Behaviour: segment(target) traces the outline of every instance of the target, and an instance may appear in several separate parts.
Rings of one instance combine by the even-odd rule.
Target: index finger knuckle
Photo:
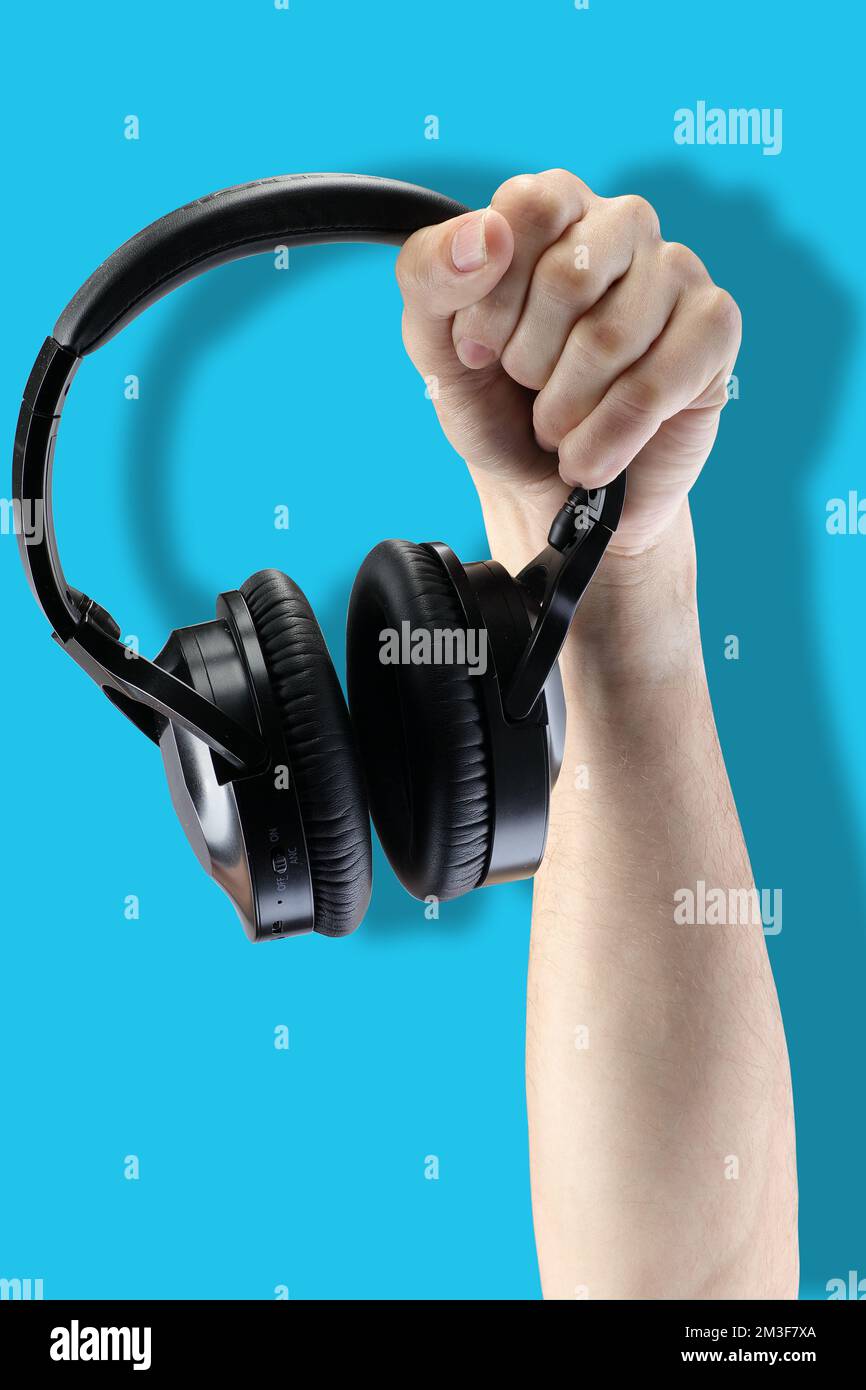
[[[540,175],[522,174],[510,178],[497,190],[491,204],[510,221],[515,221],[545,235],[552,235],[557,232],[562,218],[562,199],[553,182]]]

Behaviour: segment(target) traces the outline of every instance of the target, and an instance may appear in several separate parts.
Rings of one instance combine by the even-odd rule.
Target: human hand
[[[536,518],[536,529],[544,532],[573,485],[600,488],[630,466],[625,510],[610,551],[636,555],[655,545],[670,527],[712,449],[741,335],[740,313],[731,295],[714,284],[699,258],[685,246],[662,240],[655,210],[641,197],[602,198],[569,171],[555,169],[509,179],[496,191],[489,207],[416,232],[404,245],[396,265],[404,302],[403,335],[409,356],[423,376],[437,378],[433,398],[444,434],[467,462],[482,496],[503,496]]]

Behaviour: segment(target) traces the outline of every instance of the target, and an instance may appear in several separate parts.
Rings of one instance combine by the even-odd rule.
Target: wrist
[[[690,678],[703,669],[696,599],[696,557],[688,504],[685,500],[675,518],[654,544],[637,553],[618,551],[614,537],[585,593],[562,652],[561,667],[567,694],[574,683],[597,681],[618,685],[657,683]],[[473,474],[482,507],[491,554],[514,575],[544,547],[552,518],[569,491],[555,476],[535,486],[494,479],[489,474]]]
[[[696,592],[696,557],[689,507],[686,501],[658,542],[637,554],[619,552],[612,541],[589,586],[574,621],[562,655],[563,675],[566,680],[580,671],[586,679],[595,676],[606,681],[643,686],[687,679],[703,669]]]

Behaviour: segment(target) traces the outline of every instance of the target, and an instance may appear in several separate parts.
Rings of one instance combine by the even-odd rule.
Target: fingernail
[[[485,230],[486,208],[461,224],[453,236],[451,247],[452,262],[457,270],[465,273],[481,269],[487,262],[487,252]]]
[[[459,358],[465,366],[472,368],[480,368],[488,365],[495,360],[496,354],[493,349],[477,341],[467,337],[462,337],[457,342],[456,351]]]

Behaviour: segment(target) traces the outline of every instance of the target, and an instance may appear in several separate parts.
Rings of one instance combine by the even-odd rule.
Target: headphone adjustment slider
[[[121,628],[107,610],[87,595],[69,586],[70,596],[81,615],[82,621],[89,623],[114,640],[120,640]]]

